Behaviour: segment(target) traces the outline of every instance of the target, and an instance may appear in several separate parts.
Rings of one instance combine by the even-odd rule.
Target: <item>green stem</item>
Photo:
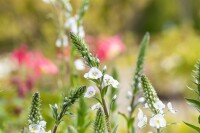
[[[106,103],[104,98],[103,97],[102,92],[102,88],[100,87],[99,89],[100,91],[102,103],[102,106],[105,114],[106,120],[106,122],[108,133],[111,133],[111,128],[109,119],[109,115]]]
[[[59,126],[55,125],[52,133],[56,133],[57,129],[57,127]]]

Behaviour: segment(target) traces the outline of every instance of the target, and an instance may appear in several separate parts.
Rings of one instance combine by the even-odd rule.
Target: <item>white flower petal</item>
[[[46,125],[46,121],[40,121],[39,124],[39,126],[40,124],[43,129]]]
[[[171,102],[170,101],[167,105],[169,111],[174,114],[176,113],[176,111],[172,106]]]
[[[84,97],[89,98],[93,97],[95,95],[96,91],[94,88],[94,87],[91,86],[89,87],[88,88],[84,96]]]
[[[88,73],[88,78],[94,79],[98,79],[102,77],[102,72],[98,69],[96,67],[92,67]]]

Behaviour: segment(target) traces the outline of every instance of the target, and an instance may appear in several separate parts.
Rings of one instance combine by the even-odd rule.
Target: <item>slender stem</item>
[[[103,99],[102,90],[100,86],[99,88],[101,96],[102,104],[105,115],[106,119],[106,122],[108,133],[111,133],[111,128],[109,119],[109,115],[108,110],[106,104],[104,97]]]
[[[55,125],[52,133],[56,133],[57,129],[57,125]]]

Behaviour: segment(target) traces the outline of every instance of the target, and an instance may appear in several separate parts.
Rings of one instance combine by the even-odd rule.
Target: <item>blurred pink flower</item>
[[[21,77],[17,76],[11,78],[11,83],[15,86],[16,86],[18,94],[18,96],[23,98],[27,93],[33,89],[35,82],[35,77],[31,76],[27,76],[26,79],[23,80]]]
[[[109,37],[101,39],[98,40],[96,45],[97,47],[96,51],[97,55],[100,60],[111,60],[113,59],[120,54],[125,51],[126,48],[123,42],[122,41],[120,36],[112,36],[114,37]]]
[[[56,65],[50,60],[45,57],[44,56],[42,53],[33,51],[28,51],[26,45],[22,45],[21,47],[13,51],[11,55],[12,55],[12,59],[16,61],[19,66],[20,66],[24,65],[27,69],[31,69],[37,76],[39,76],[43,73],[48,74],[56,74],[58,73],[58,69]]]

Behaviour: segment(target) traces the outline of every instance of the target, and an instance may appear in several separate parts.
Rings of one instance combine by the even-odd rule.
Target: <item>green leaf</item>
[[[54,119],[57,120],[58,113],[56,108],[50,104],[51,105],[49,105]]]
[[[119,116],[120,114],[128,123],[128,118],[127,117],[124,113],[118,112]]]
[[[131,125],[132,127],[135,119],[134,118],[130,118],[128,121],[128,126],[130,129]]]
[[[193,106],[195,108],[200,112],[200,102],[196,100],[192,99],[187,99],[186,97],[186,99],[188,103],[189,104]]]
[[[101,100],[96,97],[92,97],[96,100],[102,105],[102,104]]]
[[[186,125],[192,128],[200,133],[200,128],[194,125],[190,124],[186,122],[184,122]]]
[[[199,95],[200,95],[198,91],[197,90],[192,88],[188,86],[187,87],[188,89],[194,92]]]
[[[106,95],[108,88],[108,86],[107,86],[103,88],[102,91],[102,96],[104,99],[105,94]]]

